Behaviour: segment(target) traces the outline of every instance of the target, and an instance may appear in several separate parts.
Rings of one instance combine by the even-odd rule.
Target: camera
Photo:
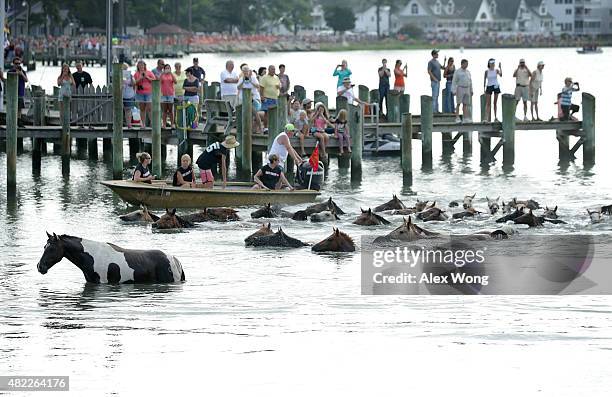
[[[244,77],[244,81],[250,81],[250,77],[246,76]]]

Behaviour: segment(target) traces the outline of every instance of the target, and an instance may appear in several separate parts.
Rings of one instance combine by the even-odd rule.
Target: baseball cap
[[[433,55],[439,53],[439,50],[438,49],[434,49],[431,51],[431,55]]]
[[[312,101],[312,100],[308,98],[306,98],[302,101],[302,105],[306,105],[313,102]]]
[[[285,125],[285,130],[289,131],[293,131],[295,130],[295,126],[293,124],[289,123]]]
[[[519,63],[525,63],[525,59],[521,58],[519,61]]]
[[[538,66],[543,66],[546,64],[542,61],[539,61],[537,65]]]
[[[346,77],[344,78],[343,78],[342,82],[345,83],[350,83],[351,81],[350,77]]]

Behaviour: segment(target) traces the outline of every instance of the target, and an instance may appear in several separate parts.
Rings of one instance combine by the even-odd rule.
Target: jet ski
[[[366,142],[363,147],[364,152],[368,152],[380,154],[399,154],[401,149],[400,143],[400,139],[392,133],[383,133],[378,136],[378,151],[376,148],[376,143],[374,135],[366,136]]]

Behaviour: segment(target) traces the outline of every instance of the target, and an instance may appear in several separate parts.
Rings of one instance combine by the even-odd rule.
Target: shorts
[[[471,103],[471,92],[469,87],[459,87],[461,86],[457,87],[456,98],[456,102],[458,105],[461,104],[470,105]]]
[[[138,94],[138,92],[135,96],[135,101],[139,103],[150,103],[151,101],[152,95],[150,94]]]
[[[176,104],[180,104],[182,103],[184,98],[183,95],[178,95],[174,97],[174,103]]]
[[[135,102],[134,98],[123,98],[123,104],[124,108],[130,108],[130,109],[134,107],[135,106]]]
[[[184,100],[185,102],[189,102],[195,105],[199,104],[199,96],[197,95],[193,96],[184,96]]]
[[[539,87],[537,88],[530,87],[530,101],[533,103],[538,103],[538,101],[540,89]]]
[[[526,86],[519,86],[517,85],[515,89],[514,95],[516,100],[520,101],[521,99],[525,102],[529,100],[529,88]]]
[[[580,110],[580,106],[575,104],[571,104],[571,105],[564,106],[566,105],[561,105],[561,109],[563,114],[561,118],[562,121],[568,121],[570,117],[570,113],[574,113],[579,111]]]
[[[498,86],[492,85],[486,87],[486,94],[490,95],[493,94],[500,94],[501,92],[500,87]]]
[[[213,182],[214,184],[214,177],[211,169],[206,169],[204,170],[200,170],[200,176],[203,184],[210,182]]]
[[[173,103],[174,101],[174,96],[161,96],[161,102],[164,103]]]
[[[258,112],[262,110],[262,105],[260,101],[255,99],[253,101],[253,110],[256,112]]]
[[[268,98],[264,98],[262,102],[261,110],[265,112],[267,111],[269,107],[276,106],[277,104],[277,100],[275,99]]]

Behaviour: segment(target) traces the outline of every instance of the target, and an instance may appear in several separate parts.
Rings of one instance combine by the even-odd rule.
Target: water
[[[244,249],[243,239],[260,225],[248,215],[254,208],[241,209],[242,222],[227,224],[206,224],[182,233],[157,233],[148,226],[122,224],[116,217],[128,210],[125,204],[96,181],[112,178],[108,163],[72,159],[70,179],[61,178],[59,156],[43,156],[41,175],[32,175],[30,154],[18,157],[18,201],[11,204],[0,194],[0,301],[0,366],[2,374],[39,375],[70,375],[72,395],[112,396],[209,394],[214,395],[262,394],[275,395],[364,395],[405,392],[471,394],[573,396],[579,392],[594,396],[608,394],[612,360],[610,297],[397,297],[360,295],[360,254],[315,255],[307,248],[295,250]],[[484,207],[484,196],[534,198],[544,205],[559,205],[559,213],[569,224],[526,231],[522,234],[592,233],[610,235],[612,222],[591,226],[584,208],[610,202],[612,188],[607,172],[611,164],[605,149],[609,146],[605,109],[612,104],[608,91],[597,82],[612,63],[607,50],[600,56],[578,56],[569,50],[465,50],[465,56],[482,66],[491,55],[501,60],[506,74],[501,84],[511,88],[511,65],[524,56],[532,66],[541,58],[547,63],[543,114],[550,118],[554,96],[564,75],[571,75],[597,97],[597,166],[586,171],[580,160],[564,169],[557,165],[557,147],[553,132],[517,132],[516,169],[505,174],[497,164],[486,170],[479,168],[477,143],[472,158],[463,158],[459,148],[450,160],[442,160],[439,136],[435,133],[433,172],[420,172],[420,144],[415,141],[415,173],[413,190],[403,191],[398,157],[365,159],[363,183],[351,186],[349,173],[338,170],[334,161],[325,189],[348,214],[337,224],[356,239],[369,231],[350,224],[360,208],[378,205],[397,193],[408,204],[417,198],[446,202],[476,192],[475,206]],[[170,286],[87,286],[79,269],[64,260],[43,276],[35,270],[46,240],[45,230],[112,242],[125,247],[158,247],[181,258],[188,282]],[[373,69],[380,57],[427,61],[426,50],[385,53],[308,54],[309,63],[293,54],[274,54],[274,63],[285,63],[294,83],[303,82],[310,92],[315,88],[333,89],[335,80],[327,76],[339,59],[348,58],[356,81],[374,87]],[[331,233],[331,225],[276,221],[288,234],[313,244]],[[426,225],[430,230],[462,232],[491,226],[491,220]],[[225,55],[200,55],[201,62],[220,72]],[[427,94],[427,82],[408,79],[410,94]],[[257,65],[268,63],[271,55],[257,55],[231,56]],[[5,192],[5,154],[0,152],[0,191]],[[57,73],[48,67],[30,75],[34,84],[44,72],[47,80]],[[385,234],[401,222],[401,217],[391,217],[392,225],[375,229],[375,234]],[[170,146],[165,171],[170,172],[177,154]],[[103,77],[102,69],[93,69],[94,79]],[[409,73],[415,77],[417,66],[409,65]]]

